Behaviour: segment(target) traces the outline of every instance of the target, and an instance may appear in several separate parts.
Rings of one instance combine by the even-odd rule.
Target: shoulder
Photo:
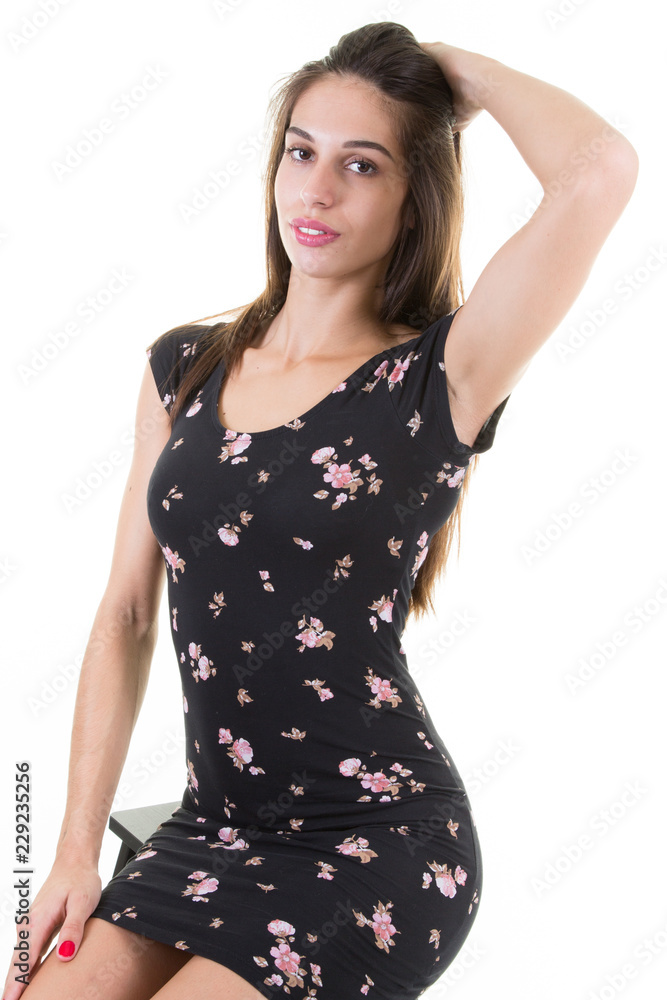
[[[158,335],[146,348],[146,354],[149,361],[158,357],[169,359],[174,363],[191,358],[195,355],[202,336],[210,328],[210,324],[187,323],[172,328]]]

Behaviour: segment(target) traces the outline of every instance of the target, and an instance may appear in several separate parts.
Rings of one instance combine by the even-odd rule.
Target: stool
[[[108,825],[110,830],[120,838],[121,844],[113,875],[115,876],[139,850],[152,833],[154,833],[158,825],[170,817],[177,808],[181,806],[181,800],[173,802],[163,803],[116,811],[110,815]]]

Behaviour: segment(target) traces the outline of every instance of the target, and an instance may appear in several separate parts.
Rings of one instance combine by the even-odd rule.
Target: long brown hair
[[[437,319],[453,311],[463,300],[460,254],[464,196],[462,177],[461,133],[451,131],[452,93],[436,61],[421,48],[411,30],[396,22],[379,22],[362,26],[342,36],[323,59],[308,62],[285,78],[269,102],[267,160],[263,173],[266,235],[266,287],[254,301],[171,329],[156,339],[151,347],[176,330],[198,336],[193,360],[182,378],[170,410],[171,423],[223,360],[225,377],[236,368],[260,326],[276,315],[286,300],[291,264],[280,236],[274,194],[275,177],[283,157],[285,135],[296,101],[313,83],[329,75],[358,78],[372,85],[383,98],[392,117],[402,157],[401,165],[409,186],[403,206],[403,225],[384,279],[384,299],[377,320],[383,324],[407,324],[420,332]],[[434,534],[412,590],[408,612],[418,617],[434,609],[432,598],[435,583],[445,566],[456,530],[460,552],[461,505],[478,458],[475,454],[459,489],[457,506],[443,526]],[[203,331],[195,324],[238,311],[236,318],[210,325]],[[410,208],[414,216],[414,227],[406,224]]]

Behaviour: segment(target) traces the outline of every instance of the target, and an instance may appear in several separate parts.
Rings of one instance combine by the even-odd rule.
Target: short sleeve
[[[161,400],[167,412],[171,412],[177,390],[191,360],[195,354],[200,336],[207,327],[189,324],[177,327],[162,334],[145,349]]]
[[[475,454],[488,451],[493,445],[499,420],[511,394],[501,401],[485,422],[471,446],[459,441],[452,421],[444,360],[446,338],[457,310],[442,317],[429,326],[412,347],[413,355],[391,395],[398,415],[417,441],[439,458],[460,458],[464,463]],[[409,355],[402,355],[404,365]]]

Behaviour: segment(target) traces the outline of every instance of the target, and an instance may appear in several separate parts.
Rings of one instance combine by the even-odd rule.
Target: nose
[[[301,197],[305,206],[315,205],[326,206],[331,204],[335,196],[335,180],[332,172],[322,160],[309,170],[307,179],[301,189]]]

